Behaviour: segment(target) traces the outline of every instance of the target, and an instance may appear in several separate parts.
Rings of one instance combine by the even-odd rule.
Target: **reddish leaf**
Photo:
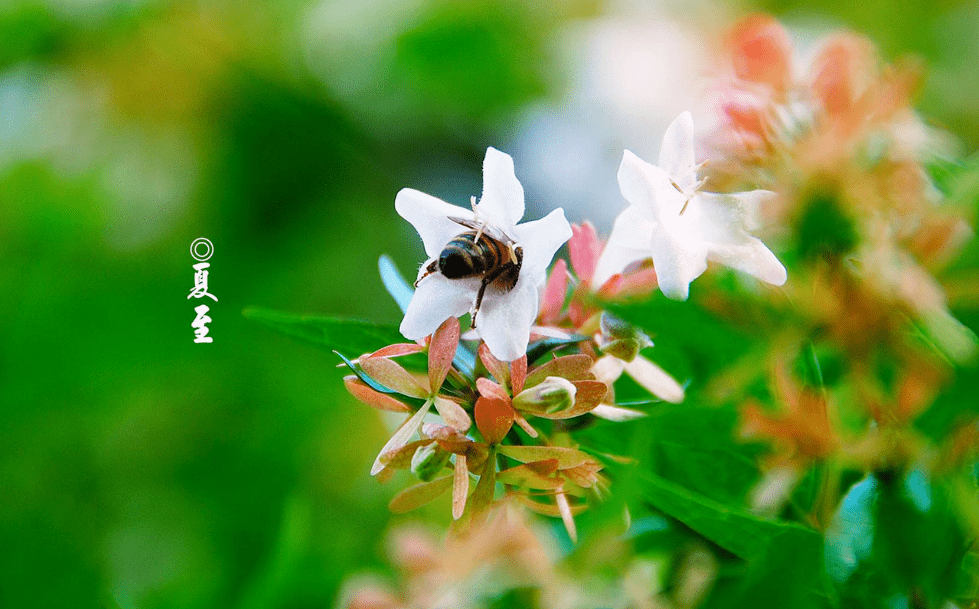
[[[560,517],[561,513],[558,507],[554,504],[542,503],[535,501],[520,493],[512,493],[511,495],[534,512],[544,515],[554,517]],[[587,509],[587,505],[583,504],[569,505],[571,515],[577,515],[583,512]]]
[[[487,378],[482,377],[477,380],[476,384],[479,392],[485,398],[501,400],[509,404],[511,402],[511,398],[501,386]]]
[[[436,396],[434,404],[437,411],[444,421],[450,426],[461,431],[467,431],[471,425],[471,419],[464,409],[456,402],[441,396]]]
[[[514,411],[508,403],[499,399],[480,397],[476,402],[474,412],[477,427],[488,444],[493,445],[498,444],[508,433],[514,421]]]
[[[574,405],[570,408],[560,411],[551,413],[543,412],[535,412],[534,415],[543,418],[555,420],[572,418],[589,412],[601,403],[608,393],[608,388],[606,384],[598,381],[587,380],[573,382],[576,388]]]
[[[410,466],[413,455],[418,448],[432,443],[435,440],[429,439],[425,439],[412,442],[379,455],[379,462],[386,467],[393,469],[404,469]]]
[[[429,346],[429,358],[428,367],[429,381],[432,394],[437,393],[443,383],[454,358],[460,337],[460,326],[457,318],[451,317],[443,322],[433,334]]]
[[[423,346],[416,343],[399,343],[384,347],[364,357],[365,358],[385,357],[389,358],[412,354],[420,352],[424,350]]]
[[[514,419],[515,423],[523,429],[529,436],[533,438],[537,438],[539,434],[527,421],[518,411],[514,410]]]
[[[543,460],[556,459],[560,469],[577,467],[586,463],[592,463],[596,461],[586,453],[578,450],[564,447],[548,446],[507,446],[498,446],[498,451],[502,454],[524,463]]]
[[[531,387],[543,381],[549,376],[562,377],[570,381],[585,380],[590,380],[594,378],[590,371],[593,361],[590,356],[583,354],[577,354],[555,358],[534,369],[527,377],[525,385]]]
[[[453,476],[446,476],[429,482],[423,483],[407,488],[396,495],[389,503],[389,509],[394,513],[398,514],[407,512],[429,503],[452,487]]]
[[[428,391],[421,386],[412,375],[405,370],[401,365],[390,359],[382,357],[360,359],[360,365],[366,374],[388,388],[407,396],[425,399],[428,395]]]
[[[522,391],[526,382],[527,372],[527,357],[526,354],[510,363],[511,387],[513,394],[515,395]]]
[[[344,383],[349,393],[359,401],[364,404],[380,410],[395,412],[411,412],[411,408],[404,404],[390,395],[378,392],[371,388],[361,381],[354,375],[344,376]]]
[[[534,489],[553,490],[559,488],[564,484],[564,480],[555,476],[554,473],[557,469],[557,461],[553,459],[541,462],[524,464],[507,469],[498,473],[497,480],[504,484]],[[545,464],[542,468],[541,464]]]
[[[495,358],[490,352],[485,343],[481,343],[478,351],[478,355],[486,368],[501,385],[509,382],[508,366]]]
[[[469,485],[469,475],[465,455],[457,455],[455,464],[454,473],[453,492],[452,513],[453,519],[458,520],[463,514],[465,508]]]

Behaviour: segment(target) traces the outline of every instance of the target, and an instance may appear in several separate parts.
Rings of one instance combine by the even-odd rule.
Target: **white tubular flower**
[[[488,284],[478,311],[477,331],[495,357],[502,361],[512,361],[525,354],[532,325],[538,313],[540,293],[546,279],[546,270],[557,249],[571,237],[572,232],[561,208],[538,220],[517,225],[524,212],[524,191],[514,172],[513,160],[509,155],[491,147],[487,149],[483,165],[483,194],[472,210],[459,207],[413,189],[403,189],[397,195],[395,204],[397,212],[414,226],[422,239],[428,259],[420,270],[417,286],[400,327],[401,332],[407,339],[418,340],[433,333],[445,319],[474,311],[477,298],[484,279],[491,276],[490,271],[451,279],[440,272],[439,260],[448,243],[461,234],[477,230],[481,240],[494,239],[513,252],[522,252],[515,284],[509,289],[498,280]]]
[[[616,218],[608,243],[597,264],[592,284],[599,286],[633,262],[652,257],[660,288],[671,299],[684,300],[689,296],[689,283],[705,271],[708,259],[747,273],[770,284],[781,285],[786,281],[786,270],[770,250],[758,239],[747,232],[754,227],[753,217],[759,204],[774,193],[762,190],[727,194],[700,192],[695,161],[692,116],[685,111],[671,123],[665,134],[657,166],[647,163],[626,149],[618,173],[619,190],[631,205]]]

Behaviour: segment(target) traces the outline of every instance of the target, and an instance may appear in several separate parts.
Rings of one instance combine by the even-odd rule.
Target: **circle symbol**
[[[210,240],[202,237],[194,240],[190,247],[190,251],[193,258],[199,261],[206,261],[212,256],[214,248]],[[203,254],[199,253],[200,246],[203,246],[204,250]]]

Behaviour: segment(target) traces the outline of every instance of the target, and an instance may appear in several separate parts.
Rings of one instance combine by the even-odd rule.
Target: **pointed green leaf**
[[[296,314],[257,308],[248,308],[243,311],[243,315],[248,319],[256,321],[297,340],[330,351],[337,350],[343,352],[358,355],[371,352],[391,344],[404,342],[404,338],[394,324],[378,324],[356,320]]]

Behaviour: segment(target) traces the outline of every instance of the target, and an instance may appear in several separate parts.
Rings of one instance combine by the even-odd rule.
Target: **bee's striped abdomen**
[[[494,239],[487,238],[484,234],[476,243],[476,231],[470,231],[459,235],[450,241],[443,249],[440,255],[438,264],[440,273],[450,279],[462,278],[479,275],[497,267],[507,256],[506,246]]]

